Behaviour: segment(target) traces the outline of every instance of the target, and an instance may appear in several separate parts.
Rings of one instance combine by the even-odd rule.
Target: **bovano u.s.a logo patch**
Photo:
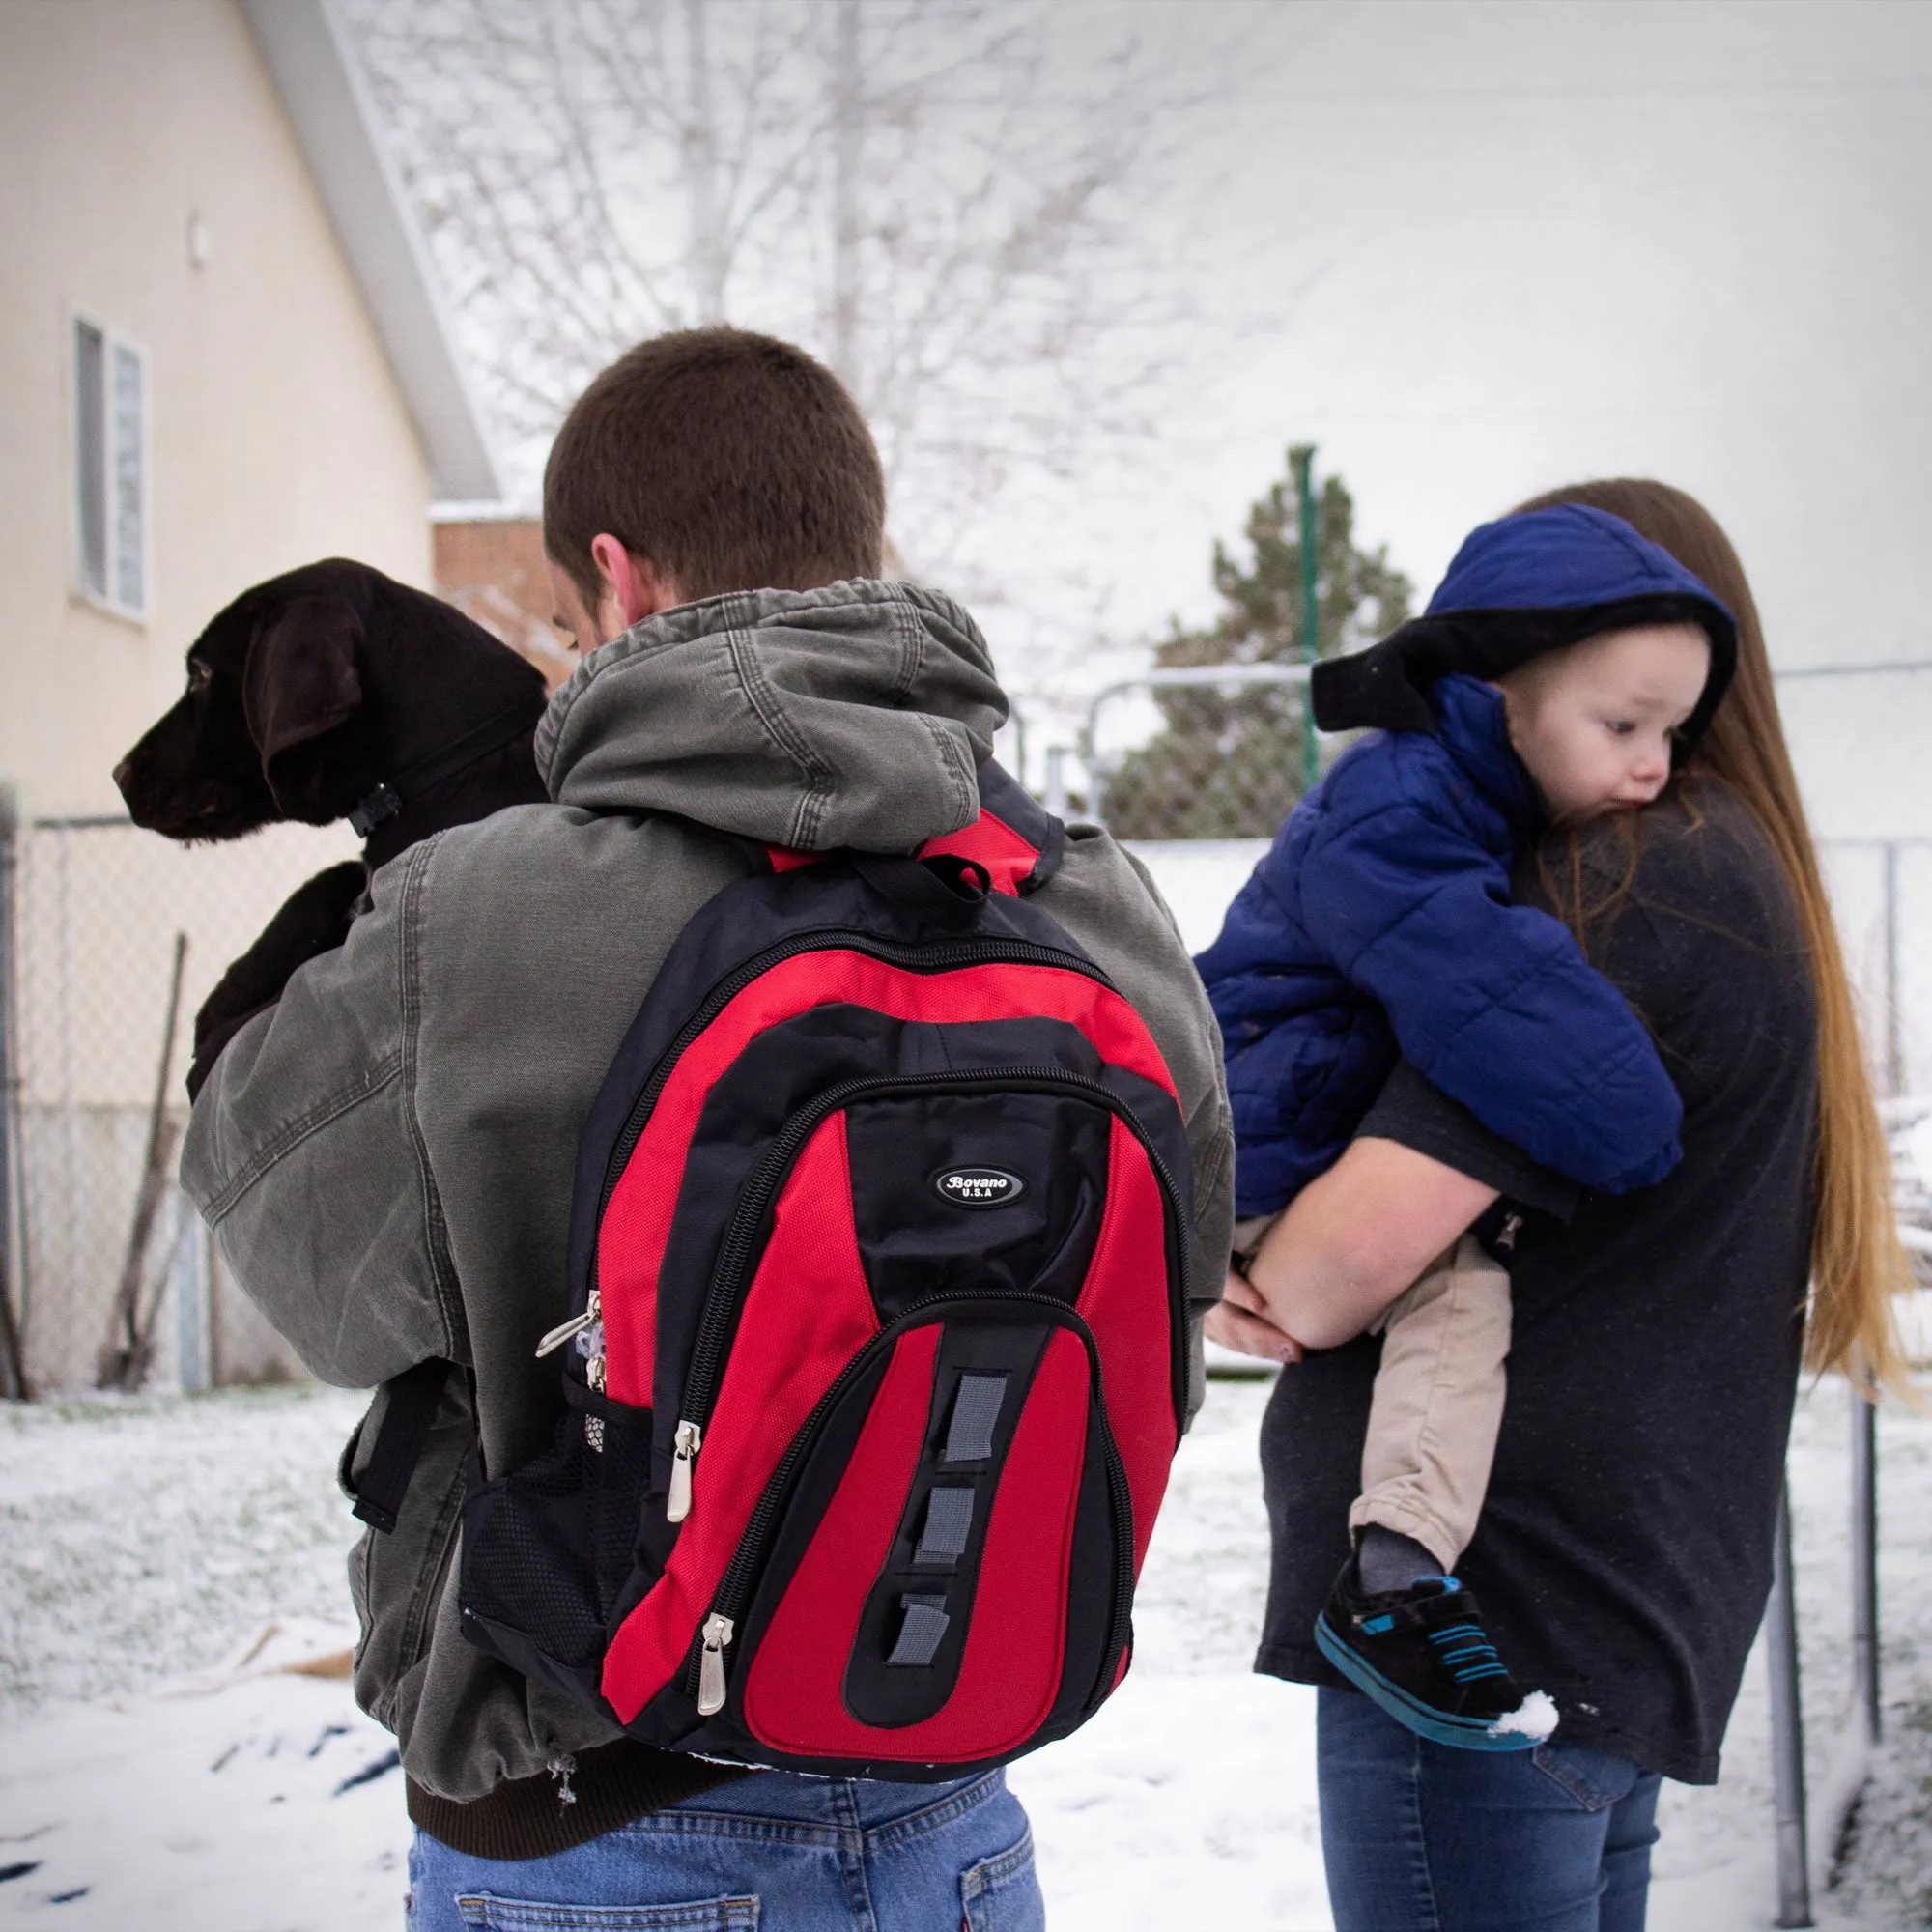
[[[931,1185],[941,1199],[956,1206],[972,1208],[988,1208],[1006,1206],[1019,1199],[1026,1191],[1026,1182],[1022,1178],[1009,1171],[989,1166],[959,1166],[944,1169],[934,1177]]]

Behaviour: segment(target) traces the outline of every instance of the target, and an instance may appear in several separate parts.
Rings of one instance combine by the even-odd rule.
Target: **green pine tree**
[[[1164,727],[1113,770],[1105,791],[1105,819],[1118,837],[1154,838],[1272,837],[1301,794],[1303,695],[1294,687],[1262,687],[1228,693],[1206,687],[1156,692]],[[1184,631],[1177,623],[1155,653],[1156,665],[1167,667],[1297,661],[1301,653],[1301,577],[1293,469],[1301,451],[1290,450],[1288,471],[1252,504],[1244,529],[1249,554],[1244,564],[1216,542],[1211,578],[1225,608],[1206,630]],[[1412,585],[1387,562],[1385,546],[1368,553],[1354,543],[1354,501],[1341,478],[1324,480],[1318,498],[1318,654],[1327,655],[1374,640],[1408,618]]]

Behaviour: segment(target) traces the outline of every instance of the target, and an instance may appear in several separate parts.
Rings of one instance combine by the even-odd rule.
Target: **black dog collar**
[[[407,806],[453,775],[534,728],[548,703],[548,695],[521,699],[440,752],[381,783],[360,799],[346,816],[358,837],[366,841],[376,829],[397,816]]]

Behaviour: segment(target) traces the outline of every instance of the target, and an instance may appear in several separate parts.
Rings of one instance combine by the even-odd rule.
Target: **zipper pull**
[[[554,1328],[544,1335],[535,1351],[536,1358],[541,1359],[554,1352],[579,1334],[599,1321],[601,1316],[599,1292],[592,1290],[584,1311]]]
[[[1522,1216],[1518,1212],[1510,1211],[1505,1216],[1495,1241],[1496,1248],[1504,1252],[1513,1252],[1520,1233],[1523,1225]]]
[[[674,1435],[674,1458],[669,1479],[666,1509],[667,1520],[675,1523],[685,1520],[691,1510],[693,1465],[701,1445],[702,1434],[700,1426],[689,1421],[679,1421]]]
[[[726,1688],[724,1650],[732,1640],[734,1626],[732,1620],[714,1612],[708,1616],[702,1628],[703,1646],[700,1658],[699,1687],[696,1707],[699,1714],[708,1717],[722,1709],[726,1699]]]

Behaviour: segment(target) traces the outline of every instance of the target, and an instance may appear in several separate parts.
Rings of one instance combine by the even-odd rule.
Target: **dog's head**
[[[117,766],[114,778],[136,824],[181,840],[228,840],[278,819],[324,825],[347,814],[375,785],[543,682],[519,657],[451,607],[351,560],[330,558],[248,589],[211,622],[187,651],[187,690]]]

